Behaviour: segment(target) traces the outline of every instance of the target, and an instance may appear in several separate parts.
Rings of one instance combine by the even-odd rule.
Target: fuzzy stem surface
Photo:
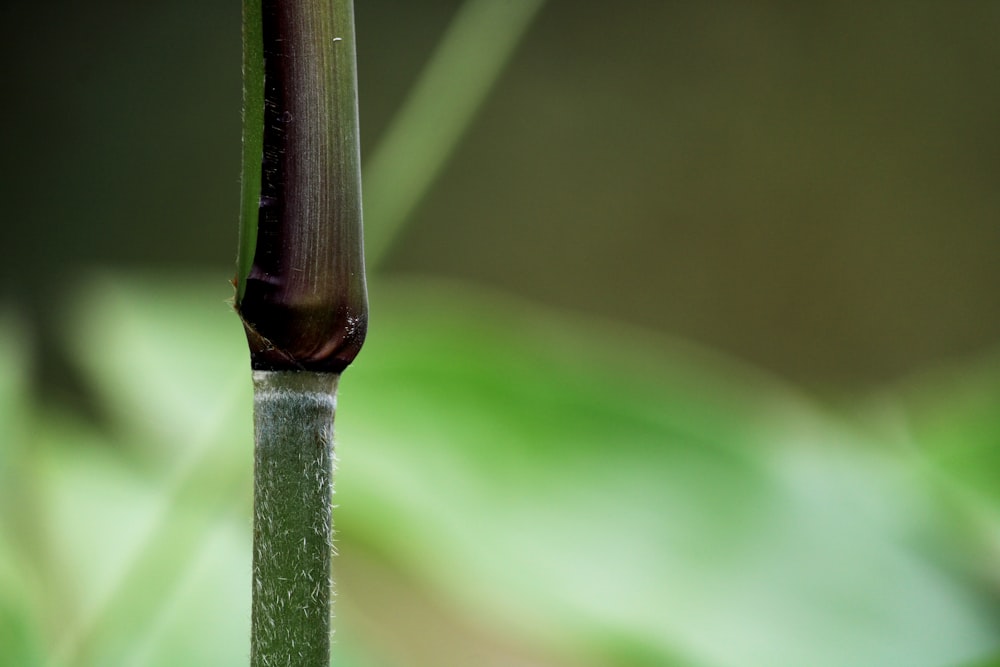
[[[302,371],[254,371],[255,464],[254,469],[254,528],[251,667],[327,667],[330,663],[332,582],[331,577],[333,471],[334,467],[333,422],[336,405],[337,374]]]

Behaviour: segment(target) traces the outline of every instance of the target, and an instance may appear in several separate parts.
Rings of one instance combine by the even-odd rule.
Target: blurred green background
[[[448,666],[969,667],[1000,664],[1000,355],[1000,223],[999,3],[814,3],[547,2],[532,16],[527,0],[459,2],[373,0],[356,5],[363,142],[371,239],[372,338],[340,386],[336,664],[346,667]],[[250,405],[246,347],[225,302],[235,254],[239,159],[239,3],[6,2],[0,5],[4,214],[0,336],[0,665],[245,665],[249,627]],[[431,61],[454,82],[412,125],[397,120]],[[494,77],[485,64],[506,40],[512,51]]]

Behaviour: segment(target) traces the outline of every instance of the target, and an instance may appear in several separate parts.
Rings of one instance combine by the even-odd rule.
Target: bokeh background
[[[342,666],[408,665],[987,666],[998,647],[1000,378],[1000,187],[1000,4],[990,2],[730,3],[568,1],[484,0],[476,2],[369,0],[356,5],[363,154],[385,159],[366,179],[372,230],[372,340],[342,383],[338,650]],[[14,664],[244,664],[249,607],[249,418],[246,355],[238,325],[224,305],[235,258],[239,171],[240,3],[4,2],[0,10],[2,252],[3,378],[0,442],[0,640]],[[477,86],[465,81],[443,97],[418,141],[384,145],[436,52],[454,74],[467,74],[504,38],[512,47],[465,124],[448,112]],[[414,166],[429,182],[392,227],[377,212],[398,193],[385,162]],[[495,27],[479,34],[461,12],[480,11]]]
[[[619,319],[709,343],[810,386],[854,389],[991,347],[1000,332],[1000,263],[996,262],[1000,99],[994,77],[1000,55],[995,38],[1000,11],[994,3],[876,2],[861,8],[835,3],[630,3],[552,2],[540,13],[452,158],[378,268],[385,275],[432,274],[489,285],[544,303]],[[3,20],[4,134],[4,292],[43,314],[86,267],[191,267],[228,276],[233,260],[240,105],[238,3],[35,3],[6,0]],[[363,144],[370,155],[460,3],[377,0],[357,6]]]

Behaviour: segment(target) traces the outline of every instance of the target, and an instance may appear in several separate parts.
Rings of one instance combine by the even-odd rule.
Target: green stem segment
[[[327,667],[330,663],[330,624],[332,534],[331,503],[334,455],[332,433],[338,378],[337,374],[288,371],[258,371],[254,372],[255,408],[254,539],[251,667]]]

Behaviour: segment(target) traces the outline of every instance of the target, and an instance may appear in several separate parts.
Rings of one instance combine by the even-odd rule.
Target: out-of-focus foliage
[[[995,358],[922,376],[834,407],[713,351],[604,322],[588,321],[456,285],[374,283],[370,340],[340,385],[336,665],[339,667],[988,667],[1000,664],[1000,460],[1000,366]],[[681,329],[689,303],[726,303],[737,311],[724,321],[773,326],[784,346],[841,334],[842,323],[903,304],[966,324],[980,301],[950,298],[947,263],[921,259],[918,277],[897,269],[902,260],[948,246],[932,233],[917,236],[913,222],[992,220],[990,168],[977,168],[997,100],[965,82],[995,59],[990,17],[900,3],[867,18],[833,4],[801,13],[770,8],[721,12],[709,6],[565,4],[551,11],[465,154],[484,168],[477,179],[464,161],[450,168],[450,187],[429,200],[424,216],[442,222],[410,234],[407,253],[437,268],[445,255],[456,274],[503,280],[553,302],[599,304],[617,316],[635,303],[653,322],[669,282],[668,328]],[[245,348],[224,280],[113,274],[80,285],[74,270],[59,276],[64,346],[95,399],[88,415],[31,396],[28,341],[15,315],[0,315],[0,666],[246,665],[249,651],[251,400]],[[121,221],[120,244],[165,246],[157,224],[176,236],[181,209],[203,242],[224,215],[201,158],[226,152],[196,141],[204,156],[190,158],[204,115],[177,111],[178,101],[229,110],[198,49],[170,53],[183,75],[173,89],[149,74],[152,55],[122,57],[123,43],[177,40],[161,19],[141,23],[115,9],[127,25],[108,46],[103,89],[75,68],[40,90],[67,61],[49,50],[12,85],[13,126],[71,107],[79,124],[115,128],[39,151],[38,132],[19,132],[11,165],[12,248],[52,221],[72,221],[44,243],[46,260],[58,264],[94,238],[94,216]],[[393,8],[405,60],[377,60],[386,42],[372,39],[370,93],[421,59],[413,57],[412,20],[433,10]],[[462,128],[413,151],[404,140],[380,162],[433,174]],[[390,178],[368,223],[407,218],[419,198]],[[465,37],[450,64],[499,74],[479,39]],[[207,31],[213,49],[236,15],[176,15],[176,25]],[[57,39],[81,49],[105,42],[63,10]],[[835,290],[817,291],[799,265],[830,264]],[[985,263],[965,249],[963,281],[989,285]],[[21,252],[13,275],[42,275],[39,253]],[[44,197],[19,180],[45,161]],[[888,352],[907,358],[908,337],[883,334]],[[37,32],[25,29],[6,42],[17,54]],[[728,339],[715,320],[696,318],[716,341]],[[154,105],[142,92],[152,85],[172,102]],[[144,145],[156,170],[133,168]],[[653,265],[690,271],[650,279]],[[866,319],[848,334],[876,339]],[[79,164],[93,164],[97,182],[80,178]],[[141,183],[123,184],[122,172],[141,173]],[[863,249],[853,264],[844,259],[847,247]],[[486,82],[454,91],[485,93]],[[641,234],[624,224],[649,219]],[[441,109],[415,117],[444,119]]]
[[[350,667],[483,665],[761,667],[808,666],[951,667],[985,664],[999,648],[996,593],[998,512],[992,446],[1000,429],[1000,369],[988,363],[911,382],[837,412],[754,370],[683,342],[541,310],[491,294],[452,285],[374,284],[372,339],[341,383],[339,424],[337,664]],[[225,304],[225,283],[115,275],[91,281],[71,300],[79,306],[65,321],[67,346],[99,398],[100,422],[25,397],[24,341],[13,318],[3,319],[0,372],[0,494],[0,637],[5,665],[244,665],[248,654],[250,558],[250,387],[238,323]]]
[[[912,0],[721,3],[712,2],[547,0],[498,74],[495,56],[508,49],[510,20],[537,0],[370,0],[356,2],[362,145],[368,250],[387,249],[380,269],[393,274],[431,274],[493,286],[537,300],[704,341],[821,391],[849,391],[1000,343],[1000,235],[997,175],[1000,171],[1000,3]],[[9,1],[0,5],[2,184],[5,223],[0,225],[0,297],[16,299],[31,315],[54,328],[62,293],[89,266],[198,268],[228,278],[234,274],[240,145],[240,2],[166,1]],[[394,239],[389,231],[418,183],[439,174]],[[478,22],[488,30],[456,39],[455,27]],[[59,379],[59,364],[48,354],[39,371]],[[439,161],[455,137],[461,138],[445,164]],[[452,53],[447,70],[429,66]],[[442,106],[417,103],[439,95]],[[468,109],[480,109],[463,130]]]

